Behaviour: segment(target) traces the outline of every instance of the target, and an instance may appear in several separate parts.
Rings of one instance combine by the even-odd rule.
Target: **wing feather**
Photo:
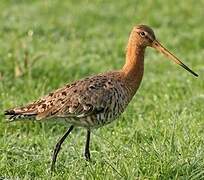
[[[11,120],[15,120],[19,118],[31,116],[38,120],[52,118],[71,118],[69,117],[76,118],[80,118],[88,116],[102,112],[106,108],[112,103],[109,102],[113,99],[114,93],[113,88],[117,86],[117,80],[106,74],[105,75],[101,74],[101,75],[94,76],[83,79],[67,85],[53,92],[52,92],[38,100],[25,106],[18,108],[11,109],[6,111],[5,114],[10,116]]]

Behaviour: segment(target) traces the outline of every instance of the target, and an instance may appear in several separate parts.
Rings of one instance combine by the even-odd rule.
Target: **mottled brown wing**
[[[99,75],[80,80],[75,82],[67,85],[49,94],[34,102],[23,107],[11,109],[6,111],[5,114],[11,116],[8,118],[12,121],[20,119],[24,119],[33,118],[38,120],[43,119],[59,117],[73,117],[78,118],[87,116],[92,114],[101,112],[104,108],[108,106],[109,103],[112,98],[114,92],[113,91],[114,83],[116,83],[113,78],[111,78],[105,75]]]
[[[67,118],[71,117],[80,118],[99,113],[104,110],[108,106],[109,102],[112,98],[113,94],[112,90],[114,81],[111,79],[105,76],[97,76],[93,77],[90,77],[72,84],[68,87],[67,85],[67,88],[62,88],[59,93],[58,97],[50,108],[45,109],[42,113],[37,114],[37,119],[49,118],[54,117],[52,118],[57,117]]]

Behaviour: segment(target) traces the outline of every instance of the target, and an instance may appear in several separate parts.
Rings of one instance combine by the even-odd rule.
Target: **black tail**
[[[4,115],[15,115],[17,113],[13,110],[6,110],[4,113]]]
[[[6,110],[4,113],[4,116],[5,114],[8,118],[8,120],[9,122],[18,120],[22,120],[26,119],[33,120],[35,119],[36,113],[32,113],[24,112],[16,111],[12,109],[8,109],[10,110]]]

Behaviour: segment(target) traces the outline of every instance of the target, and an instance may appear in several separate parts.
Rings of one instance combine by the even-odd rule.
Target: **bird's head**
[[[149,27],[145,25],[140,25],[136,26],[133,28],[132,35],[133,33],[137,44],[138,45],[142,47],[151,46],[154,41],[156,38],[154,33],[152,29]]]
[[[139,25],[134,27],[130,37],[133,41],[135,46],[138,46],[144,48],[148,46],[149,46],[156,49],[157,50],[162,53],[170,59],[174,61],[174,62],[178,64],[191,73],[195,76],[199,76],[184,64],[174,55],[168,50],[163,46],[161,44],[156,38],[154,33],[152,29],[149,27],[145,25]]]

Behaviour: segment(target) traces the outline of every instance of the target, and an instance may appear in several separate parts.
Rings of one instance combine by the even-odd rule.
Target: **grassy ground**
[[[45,1],[1,0],[0,5],[0,107],[2,114],[4,109],[29,102],[64,84],[89,75],[101,72],[120,68],[124,62],[124,51],[130,30],[135,24],[144,23],[153,27],[158,38],[162,42],[188,65],[198,72],[200,78],[196,78],[151,49],[147,50],[145,65],[145,75],[141,86],[137,94],[125,112],[119,120],[112,124],[93,132],[91,144],[92,162],[86,162],[82,156],[84,146],[85,134],[85,129],[76,129],[64,144],[57,163],[57,172],[52,175],[52,179],[199,179],[204,178],[204,69],[203,61],[204,53],[203,45],[204,39],[203,31],[204,1],[183,0],[177,1],[148,0],[140,1],[108,0],[82,1]],[[67,127],[59,124],[24,122],[18,122],[10,124],[5,124],[5,117],[0,115],[0,179],[51,179],[49,169],[52,150],[58,138],[65,132]]]

